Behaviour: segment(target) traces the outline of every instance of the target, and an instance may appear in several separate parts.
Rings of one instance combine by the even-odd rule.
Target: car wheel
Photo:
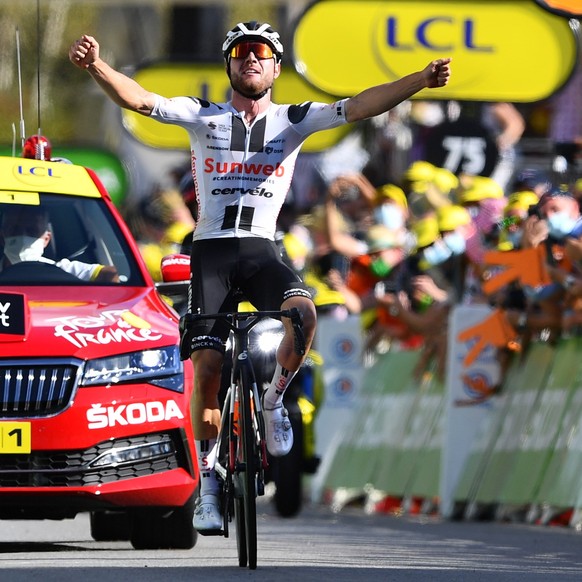
[[[193,497],[182,507],[164,513],[154,509],[147,509],[137,510],[132,514],[131,523],[131,533],[130,540],[133,547],[138,550],[153,549],[190,549],[195,546],[197,539],[197,532],[193,526],[194,499]]]
[[[90,529],[91,537],[96,541],[126,541],[130,539],[130,523],[129,516],[123,512],[101,511],[90,512]]]

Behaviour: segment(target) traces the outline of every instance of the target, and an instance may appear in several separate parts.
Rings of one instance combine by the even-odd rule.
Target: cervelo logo
[[[281,164],[271,164],[231,162],[218,162],[212,158],[206,158],[204,162],[205,169],[205,173],[228,174],[238,174],[262,176],[269,176],[274,175],[278,177],[284,176],[285,172],[285,167]]]
[[[86,416],[89,429],[99,429],[117,426],[138,425],[153,422],[167,421],[173,419],[184,419],[184,416],[175,400],[169,400],[165,402],[155,401],[143,403],[137,402],[126,405],[124,404],[116,406],[104,406],[101,404],[93,404],[91,409],[87,410]]]
[[[262,197],[269,198],[273,197],[273,193],[262,188],[224,188],[222,189],[218,188],[211,191],[212,195],[231,195],[239,193],[245,195],[243,194],[248,194],[252,196],[258,196]]]

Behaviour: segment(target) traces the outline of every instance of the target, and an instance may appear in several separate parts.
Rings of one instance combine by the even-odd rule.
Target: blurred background
[[[270,22],[281,34],[286,47],[291,48],[294,24],[309,4],[308,0],[258,0],[249,4],[231,0],[87,0],[3,0],[0,6],[0,146],[2,153],[8,153],[15,143],[19,145],[19,124],[20,114],[16,31],[19,30],[22,89],[22,111],[27,134],[36,133],[40,124],[43,134],[50,138],[56,155],[71,155],[71,150],[83,147],[100,148],[119,157],[124,176],[120,172],[107,183],[107,172],[100,174],[109,189],[117,189],[113,199],[120,202],[127,197],[143,197],[157,183],[164,187],[173,180],[174,169],[188,162],[187,149],[156,149],[146,147],[124,130],[121,112],[107,100],[88,75],[83,75],[69,63],[67,55],[71,42],[83,33],[89,33],[99,40],[103,57],[114,67],[132,75],[138,67],[160,60],[222,64],[220,48],[225,31],[237,22],[254,19]],[[525,129],[520,144],[522,154],[530,164],[544,164],[552,149],[548,137],[548,108],[546,102],[516,105],[525,119]],[[377,140],[377,123],[365,122],[355,128],[365,140]],[[283,63],[292,67],[291,50],[287,50]],[[363,158],[359,155],[338,156],[343,160]]]
[[[239,21],[254,19],[268,21],[280,31],[286,45],[290,46],[291,23],[308,3],[303,0],[258,0],[250,4],[229,0],[206,2],[194,0],[49,0],[3,0],[0,5],[0,151],[7,155],[16,141],[16,152],[20,153],[20,108],[16,30],[20,39],[20,61],[22,85],[22,110],[27,136],[37,132],[40,120],[41,132],[50,139],[55,154],[73,158],[69,149],[82,147],[103,148],[119,156],[128,178],[124,188],[128,190],[117,197],[119,201],[127,196],[144,196],[156,181],[164,184],[173,179],[167,173],[189,159],[186,151],[158,151],[154,154],[123,131],[121,112],[107,100],[92,80],[70,64],[68,54],[69,45],[83,33],[91,34],[100,41],[102,55],[113,67],[131,75],[138,66],[157,61],[192,61],[222,64],[221,46],[225,31]]]

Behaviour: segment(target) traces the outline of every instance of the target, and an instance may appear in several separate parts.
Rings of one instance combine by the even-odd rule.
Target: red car
[[[96,541],[129,539],[135,548],[192,548],[197,540],[192,524],[193,505],[198,478],[190,414],[192,363],[179,361],[178,315],[164,300],[145,267],[132,236],[95,173],[83,167],[65,163],[0,156],[0,422],[0,519],[70,519],[80,512],[91,512],[91,534]],[[31,228],[18,230],[16,224],[32,218],[51,234],[41,236]]]

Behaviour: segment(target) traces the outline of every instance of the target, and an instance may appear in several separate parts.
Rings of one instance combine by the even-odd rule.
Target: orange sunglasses
[[[274,57],[275,55],[270,46],[264,43],[256,42],[241,42],[233,47],[230,52],[230,57],[235,58],[245,58],[252,52],[257,59],[269,59]]]

